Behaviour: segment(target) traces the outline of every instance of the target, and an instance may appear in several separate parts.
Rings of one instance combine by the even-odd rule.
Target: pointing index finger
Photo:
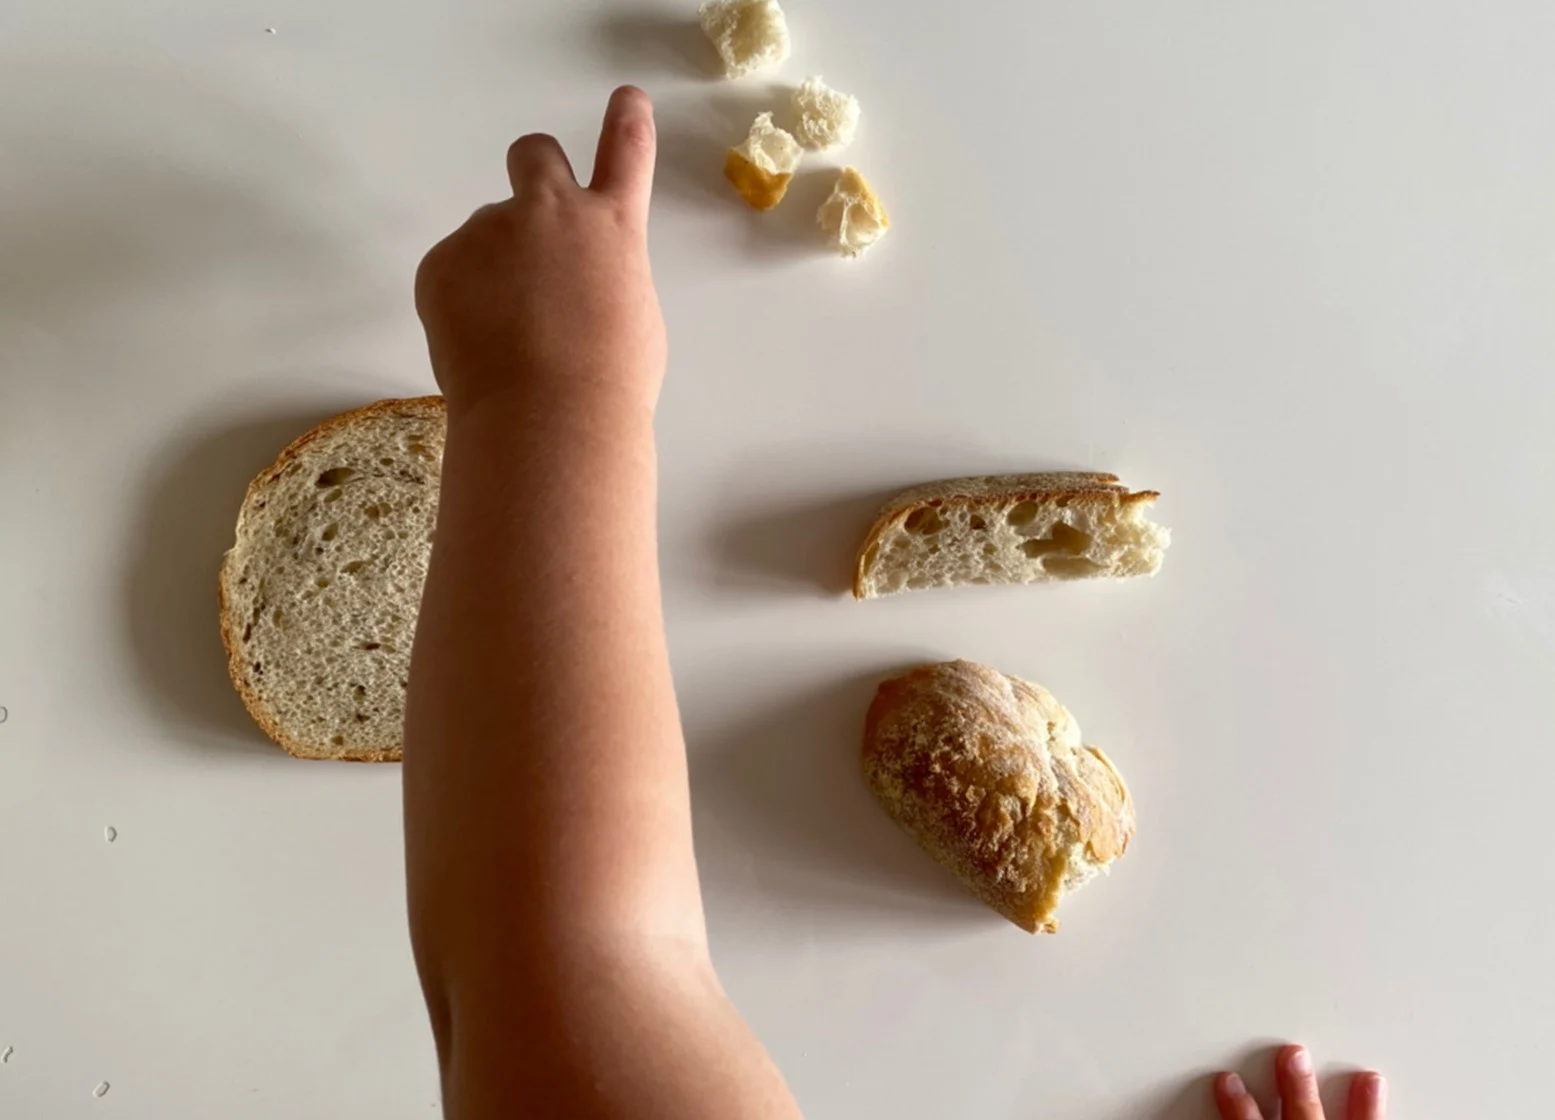
[[[656,150],[656,135],[652,105],[646,94],[636,87],[623,86],[613,93],[604,117],[590,190],[613,196],[645,216],[651,192]]]

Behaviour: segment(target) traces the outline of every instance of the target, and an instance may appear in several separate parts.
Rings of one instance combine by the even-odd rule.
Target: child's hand
[[[651,104],[643,91],[625,86],[613,93],[604,120],[591,184],[580,188],[560,144],[548,134],[526,135],[512,144],[506,157],[513,198],[481,208],[425,256],[416,279],[416,304],[427,333],[434,374],[455,413],[497,398],[516,400],[529,409],[620,404],[652,411],[662,381],[666,348],[664,326],[650,274],[646,229],[655,157],[655,131]]]
[[[1282,1120],[1324,1120],[1324,1112],[1319,1096],[1319,1088],[1308,1052],[1302,1046],[1284,1046],[1277,1055],[1275,1062]],[[1350,1084],[1345,1115],[1335,1120],[1385,1120],[1386,1104],[1386,1086],[1382,1077],[1372,1071],[1354,1074]],[[1215,1080],[1214,1093],[1220,1120],[1264,1120],[1263,1112],[1235,1073],[1222,1073]]]

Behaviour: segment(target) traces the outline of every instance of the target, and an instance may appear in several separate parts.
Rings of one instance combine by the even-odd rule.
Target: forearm
[[[650,413],[603,398],[505,398],[450,415],[437,534],[416,640],[406,732],[405,793],[412,919],[419,944],[433,946],[438,970],[538,952],[613,951],[624,938],[663,940],[700,949],[703,935],[691,840],[685,758],[664,643],[657,582],[654,453]]]

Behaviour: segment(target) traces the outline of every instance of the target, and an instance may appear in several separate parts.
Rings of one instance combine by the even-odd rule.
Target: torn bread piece
[[[829,88],[820,76],[805,80],[794,92],[792,102],[795,121],[794,135],[805,148],[820,150],[842,148],[853,141],[861,115],[861,110],[857,97]]]
[[[1056,912],[1065,895],[1083,885],[1124,854],[1135,832],[1135,809],[1120,773],[1101,750],[1083,744],[1080,728],[1070,713],[1045,689],[975,662],[959,661],[922,667],[881,685],[867,715],[861,761],[867,784],[888,815],[934,859],[950,870],[983,902],[1026,932],[1057,932]]]
[[[727,78],[736,79],[786,60],[790,56],[791,44],[785,16],[776,0],[707,0],[700,7],[701,28],[719,52]]]
[[[854,596],[863,600],[915,589],[972,584],[1014,584],[1087,578],[1152,575],[1160,568],[1171,533],[1147,518],[1148,508],[1160,495],[1153,491],[1132,492],[1110,473],[1057,472],[1040,474],[974,477],[929,484],[906,491],[886,503],[860,549],[855,568]]]
[[[860,172],[850,166],[840,173],[832,192],[817,212],[817,221],[829,240],[844,256],[856,257],[880,239],[890,227],[890,220],[880,200]]]
[[[726,159],[724,174],[744,200],[757,211],[769,211],[781,201],[799,164],[802,153],[800,145],[790,133],[772,124],[772,114],[768,112],[757,116],[746,139],[740,146],[729,149]]]

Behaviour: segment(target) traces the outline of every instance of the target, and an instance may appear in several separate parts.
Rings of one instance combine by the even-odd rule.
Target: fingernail
[[[1246,1088],[1241,1078],[1234,1072],[1225,1074],[1223,1081],[1223,1088],[1226,1094],[1233,1097],[1239,1097],[1247,1095]]]
[[[1296,1047],[1292,1052],[1289,1059],[1289,1064],[1292,1071],[1298,1074],[1305,1075],[1311,1074],[1313,1070],[1310,1054],[1304,1047]]]
[[[1370,1074],[1366,1091],[1370,1101],[1379,1108],[1387,1103],[1387,1082],[1380,1074]]]

